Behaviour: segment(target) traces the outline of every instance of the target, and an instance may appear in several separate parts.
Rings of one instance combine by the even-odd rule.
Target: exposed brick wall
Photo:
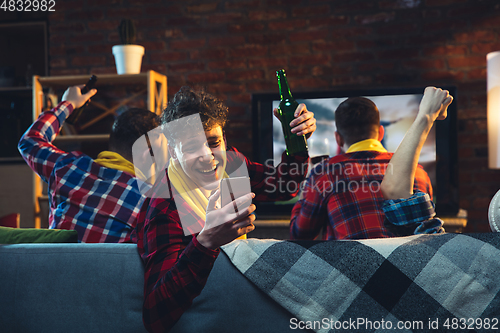
[[[458,86],[459,150],[461,207],[468,210],[469,220],[467,231],[488,231],[487,210],[490,199],[500,187],[500,172],[487,169],[486,104],[486,53],[500,49],[500,3],[496,0],[335,0],[271,0],[213,1],[65,0],[57,2],[57,11],[49,16],[49,57],[50,75],[116,73],[110,47],[118,43],[117,27],[121,18],[128,17],[135,19],[138,30],[138,43],[147,47],[142,69],[152,69],[169,76],[169,97],[185,84],[205,85],[207,90],[226,100],[231,110],[231,119],[228,135],[230,142],[251,156],[251,94],[277,91],[275,69],[286,68],[293,91],[307,91],[354,87],[379,87],[441,85],[454,85]]]

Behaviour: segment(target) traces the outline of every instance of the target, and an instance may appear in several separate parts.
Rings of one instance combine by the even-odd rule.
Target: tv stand
[[[274,218],[269,216],[264,216],[261,218],[257,218],[254,222],[255,230],[248,234],[248,238],[262,238],[289,239],[289,230],[290,220],[283,217],[278,217]],[[444,222],[444,227],[447,233],[461,233],[467,224],[467,210],[460,209],[457,216],[445,217],[440,217]]]
[[[444,222],[444,226],[443,226],[448,233],[461,233],[466,226],[467,224],[467,211],[462,209],[459,209],[458,215],[454,216],[449,216],[445,217],[437,216],[440,217]]]

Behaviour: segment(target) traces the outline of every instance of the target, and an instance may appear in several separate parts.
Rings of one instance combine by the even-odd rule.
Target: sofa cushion
[[[221,251],[211,272],[205,287],[199,296],[195,298],[191,307],[183,315],[169,333],[190,333],[194,332],[213,333],[251,333],[302,332],[306,330],[292,329],[293,318],[291,314],[258,288],[240,273],[231,262],[225,253]]]
[[[0,266],[2,270],[0,277],[0,331],[5,332],[35,333],[100,332],[145,332],[142,320],[144,269],[135,244],[20,244],[18,245],[0,245]]]
[[[0,227],[0,244],[10,244],[33,243],[76,243],[78,240],[78,235],[76,230],[43,229],[26,228],[22,228]]]

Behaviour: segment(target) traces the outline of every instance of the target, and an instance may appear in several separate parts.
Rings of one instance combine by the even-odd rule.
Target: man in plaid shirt
[[[433,87],[426,87],[417,116],[392,158],[390,162],[394,169],[391,173],[386,174],[381,185],[381,192],[386,200],[383,207],[388,223],[395,226],[403,228],[414,229],[414,233],[439,233],[444,232],[443,223],[439,218],[435,218],[434,204],[428,194],[418,191],[414,194],[414,177],[417,170],[418,161],[422,147],[433,125],[436,120],[444,120],[447,116],[447,109],[454,99],[448,91]]]
[[[80,87],[71,87],[64,93],[61,103],[51,110],[43,112],[22,137],[18,146],[19,151],[28,164],[48,185],[50,207],[49,228],[77,230],[79,241],[92,243],[103,242],[117,243],[130,241],[130,235],[136,224],[138,215],[145,197],[140,193],[132,161],[132,145],[138,138],[160,125],[159,117],[150,111],[138,109],[129,110],[116,119],[111,132],[109,146],[112,151],[100,152],[97,161],[80,152],[66,152],[59,149],[52,144],[67,117],[77,108],[82,107],[96,92],[95,88],[82,96]]]
[[[253,230],[255,205],[251,205],[235,214],[232,210],[234,204],[240,206],[253,200],[270,201],[289,199],[297,194],[279,190],[278,184],[292,181],[297,184],[301,182],[307,169],[308,153],[287,156],[284,152],[281,165],[276,168],[251,162],[233,148],[227,148],[223,131],[227,116],[227,107],[213,96],[202,91],[196,91],[188,87],[183,87],[168,104],[162,116],[163,125],[198,114],[202,122],[201,134],[172,125],[174,132],[166,131],[169,150],[172,157],[166,175],[154,186],[151,197],[144,202],[145,218],[138,223],[136,239],[140,253],[146,266],[145,279],[145,298],[143,310],[144,323],[149,332],[166,332],[171,328],[202,290],[222,246]],[[243,168],[248,170],[252,193],[243,196],[218,209],[219,181],[224,173],[233,175]],[[290,123],[294,133],[309,136],[316,128],[316,120],[302,103],[296,110],[296,119]],[[195,234],[186,234],[182,224],[185,220],[195,221],[189,227]],[[176,178],[181,173],[181,179],[190,191],[188,196]],[[205,202],[198,206],[194,201]],[[291,172],[290,168],[300,172]]]
[[[303,187],[300,198],[293,208],[290,229],[290,239],[317,239],[324,229],[323,237],[327,239],[360,239],[390,237],[395,236],[384,224],[385,217],[382,208],[384,199],[380,190],[380,184],[386,172],[393,172],[389,165],[392,154],[387,152],[380,142],[384,135],[384,129],[380,124],[380,118],[378,108],[371,100],[361,97],[347,99],[339,105],[335,113],[335,120],[337,128],[335,135],[338,145],[347,152],[320,163],[313,168]],[[432,186],[427,174],[420,165],[416,170],[414,188],[432,196]]]

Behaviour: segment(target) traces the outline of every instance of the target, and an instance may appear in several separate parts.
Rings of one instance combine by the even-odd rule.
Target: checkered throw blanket
[[[235,241],[222,248],[239,271],[263,291],[289,311],[303,326],[318,332],[364,331],[451,332],[489,331],[493,329],[500,330],[500,233],[479,234],[454,234],[422,235],[394,238],[347,241],[287,241],[248,239]],[[484,329],[488,321],[490,329]]]

